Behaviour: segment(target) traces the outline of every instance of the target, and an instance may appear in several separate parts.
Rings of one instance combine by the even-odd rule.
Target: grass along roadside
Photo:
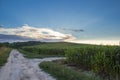
[[[49,73],[50,74],[58,80],[101,80],[96,77],[94,76],[96,75],[89,76],[91,75],[87,75],[81,72],[79,72],[65,66],[58,64],[54,62],[45,61],[45,62],[40,63],[40,65],[39,65],[44,71]]]
[[[0,47],[0,66],[3,66],[7,61],[8,56],[9,58],[9,54],[11,50],[12,49],[5,47]]]
[[[58,55],[58,54],[50,54],[51,53],[51,51],[47,51],[45,50],[43,52],[41,52],[41,54],[35,52],[29,52],[22,49],[18,49],[19,52],[21,52],[22,54],[24,54],[24,57],[26,57],[26,58],[64,57],[64,55]],[[46,53],[45,52],[46,52]],[[45,54],[44,53],[45,53]]]

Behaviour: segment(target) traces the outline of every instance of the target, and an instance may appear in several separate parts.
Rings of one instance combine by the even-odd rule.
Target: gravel
[[[59,59],[63,59],[63,57],[53,57],[49,58],[37,59],[28,59],[23,57],[23,54],[22,54],[16,50],[12,50],[8,59],[8,61],[0,70],[0,80],[57,80],[53,77],[49,75],[51,74],[46,73],[40,69],[38,65],[42,62],[45,61],[50,61]]]

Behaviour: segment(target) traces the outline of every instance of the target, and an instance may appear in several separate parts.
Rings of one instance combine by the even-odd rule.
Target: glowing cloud
[[[23,25],[25,26],[14,28],[0,28],[0,34],[12,35],[23,36],[21,37],[26,37],[38,40],[41,39],[56,39],[66,41],[73,40],[76,38],[74,37],[70,34],[65,34],[55,31],[51,29],[45,28],[38,28],[27,25]]]

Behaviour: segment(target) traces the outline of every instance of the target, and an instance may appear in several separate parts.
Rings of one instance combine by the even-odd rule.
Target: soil
[[[46,73],[40,69],[38,65],[42,62],[45,61],[51,61],[59,59],[63,59],[63,57],[53,57],[49,58],[37,59],[30,59],[24,58],[23,54],[22,54],[16,50],[12,50],[8,59],[8,61],[0,70],[0,80],[56,80],[55,78],[51,76],[47,73]]]

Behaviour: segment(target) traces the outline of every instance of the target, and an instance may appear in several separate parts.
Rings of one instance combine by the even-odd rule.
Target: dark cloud
[[[29,29],[30,31],[34,32],[38,31],[35,29]]]
[[[71,29],[71,31],[78,32],[84,32],[84,30],[82,29]]]
[[[68,31],[79,32],[84,32],[84,30],[82,29],[70,29],[62,28],[62,30]]]
[[[13,31],[17,34],[18,33],[24,33],[26,31]],[[6,32],[8,33],[7,30]]]
[[[9,43],[16,42],[20,42],[31,41],[35,41],[48,42],[60,42],[64,40],[65,39],[48,39],[44,38],[40,39],[36,39],[25,37],[14,35],[8,35],[0,34],[0,43],[3,42],[11,42]],[[49,36],[52,37],[56,37],[54,36]]]
[[[7,41],[12,40],[34,40],[32,38],[24,37],[23,36],[11,35],[0,34],[0,39],[5,40],[9,40]]]
[[[3,42],[11,42],[9,43],[14,42],[20,42],[23,41],[21,42],[26,41],[31,41],[36,39],[34,39],[25,37],[14,35],[8,35],[0,34],[0,43]]]
[[[0,29],[1,28],[5,25],[0,25]]]
[[[44,31],[41,33],[45,34],[49,34],[50,33]]]

